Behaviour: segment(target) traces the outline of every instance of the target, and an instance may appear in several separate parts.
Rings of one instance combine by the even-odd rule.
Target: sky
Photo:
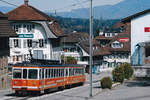
[[[89,1],[87,0],[29,0],[29,4],[43,11],[50,11],[52,12],[56,10],[58,12],[70,11],[74,9],[81,8],[85,8],[89,7],[89,2],[83,2],[85,1]],[[112,5],[120,2],[124,0],[93,0],[93,6],[104,5]],[[10,3],[14,4],[18,6],[24,3],[24,0],[4,0],[2,1],[6,1]],[[0,6],[9,6],[11,5],[9,5],[4,3],[0,1]],[[70,6],[74,4],[79,4],[75,6]],[[11,6],[11,7],[15,7],[13,6]]]

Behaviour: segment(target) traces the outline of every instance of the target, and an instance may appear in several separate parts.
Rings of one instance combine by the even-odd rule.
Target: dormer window
[[[123,44],[117,41],[113,42],[115,43],[112,43],[111,47],[114,48],[123,48]]]

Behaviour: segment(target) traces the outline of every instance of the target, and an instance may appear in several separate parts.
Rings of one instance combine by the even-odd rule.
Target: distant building
[[[24,4],[11,11],[7,13],[8,19],[11,24],[12,28],[14,29],[18,36],[18,38],[10,38],[10,54],[9,63],[11,64],[20,63],[18,62],[28,61],[30,58],[31,60],[30,51],[31,53],[33,58],[38,59],[56,60],[60,60],[60,39],[63,35],[64,33],[61,29],[56,19],[53,18],[49,16],[37,9],[33,7],[28,4],[28,0],[25,0]]]
[[[116,24],[114,28],[122,29],[120,27],[124,28],[120,33],[112,32],[107,32],[105,33],[101,31],[99,36],[98,36],[93,39],[99,42],[97,43],[99,43],[101,47],[100,46],[99,52],[101,52],[101,49],[104,49],[106,53],[107,54],[104,53],[100,56],[104,57],[98,61],[102,63],[96,66],[99,66],[101,70],[102,69],[112,68],[118,65],[120,65],[125,62],[130,63],[130,35],[128,31],[127,32],[127,27],[125,27],[125,24]]]
[[[8,83],[7,81],[8,77],[8,57],[10,53],[9,42],[9,37],[13,37],[17,36],[16,34],[12,29],[9,23],[8,24],[8,19],[4,14],[0,12],[0,44],[1,42],[0,51],[0,89],[5,88],[7,87]]]
[[[89,54],[87,53],[85,49],[81,47],[81,43],[82,43],[89,40],[89,35],[86,33],[76,32],[72,32],[74,33],[70,33],[61,39],[61,49],[62,47],[61,51],[61,55],[65,56],[64,57],[70,56],[75,57],[75,60],[76,58],[78,64],[83,64],[88,65]]]

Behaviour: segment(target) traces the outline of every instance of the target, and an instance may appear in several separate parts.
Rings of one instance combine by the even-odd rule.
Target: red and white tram
[[[29,64],[26,64],[22,65],[17,65],[13,66],[13,70],[12,85],[12,89],[15,90],[16,93],[21,93],[25,91],[27,92],[31,92],[36,91],[40,93],[42,93],[46,91],[48,91],[53,88],[56,88],[63,89],[74,84],[84,84],[85,80],[85,69],[83,66],[79,65],[41,65]]]

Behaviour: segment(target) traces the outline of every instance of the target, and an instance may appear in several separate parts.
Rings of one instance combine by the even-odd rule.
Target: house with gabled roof
[[[100,69],[105,69],[112,68],[118,65],[122,65],[121,64],[126,62],[130,63],[130,40],[129,27],[125,24],[118,22],[120,23],[116,23],[113,27],[115,29],[117,29],[122,30],[118,32],[120,33],[113,32],[109,32],[109,35],[108,32],[104,33],[105,32],[100,32],[99,36],[95,37],[94,40],[97,40],[99,43],[101,47],[101,50],[103,50],[102,48],[106,49],[104,50],[110,53],[108,53],[100,56],[102,56],[103,57],[101,61],[99,59],[99,62],[101,62],[100,67]]]
[[[60,48],[59,49],[60,43],[60,39],[64,34],[57,21],[57,20],[51,17],[39,10],[28,4],[28,0],[25,0],[23,5],[22,5],[7,13],[8,19],[11,24],[11,25],[17,34],[18,36],[18,38],[11,38],[10,41],[10,56],[9,63],[13,63],[12,64],[24,61],[29,61],[27,60],[31,59],[30,53],[31,53],[33,58],[38,59],[55,60],[59,60],[60,58],[59,54]]]

